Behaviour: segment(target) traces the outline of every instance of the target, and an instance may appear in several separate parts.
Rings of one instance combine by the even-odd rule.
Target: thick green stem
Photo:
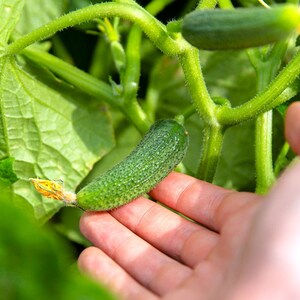
[[[145,132],[149,129],[151,124],[150,123],[145,113],[137,102],[138,101],[133,101],[129,103],[128,104],[128,105],[119,107],[121,108],[121,109],[130,121],[131,121],[141,134],[145,134]]]
[[[122,102],[122,109],[130,119],[138,125],[138,128],[141,133],[145,133],[149,128],[151,124],[148,119],[146,114],[140,106],[137,101],[137,92],[139,84],[140,72],[140,48],[142,33],[139,27],[134,25],[131,29],[129,33],[126,50],[126,65],[124,73],[121,77],[121,83],[123,87]]]
[[[62,41],[56,34],[52,39],[51,41],[52,43],[52,49],[54,53],[54,55],[68,63],[73,65],[74,63],[73,59],[71,55]]]
[[[223,142],[224,132],[223,128],[219,126],[207,126],[202,133],[203,135],[203,146],[201,155],[201,159],[197,174],[197,178],[210,182],[212,182],[216,171],[221,151]]]
[[[232,108],[224,106],[219,108],[217,116],[218,121],[223,125],[234,125],[244,121],[248,120],[274,108],[286,100],[285,97],[280,97],[281,93],[297,78],[300,72],[300,51],[295,56],[289,63],[269,85],[260,93],[255,97],[249,101],[242,105],[235,108]]]
[[[124,76],[121,80],[121,83],[124,89],[124,104],[137,99],[136,98],[139,83],[140,73],[140,51],[141,37],[142,33],[139,27],[134,25],[131,29],[129,33],[126,50],[126,66]]]
[[[144,109],[150,121],[153,122],[155,119],[156,110],[158,105],[159,99],[161,95],[160,96],[160,92],[154,85],[154,87],[150,85],[147,88],[146,94],[145,101]]]
[[[183,111],[180,115],[183,116],[185,120],[189,118],[196,113],[196,110],[195,110],[194,106],[191,105]]]
[[[273,170],[272,149],[272,110],[258,116],[256,120],[255,143],[255,149],[256,159],[255,163],[256,169],[256,192],[262,194],[266,193],[274,182],[275,178]]]
[[[179,56],[179,58],[185,77],[188,89],[191,96],[194,104],[201,118],[203,118],[205,122],[211,125],[219,125],[215,116],[216,105],[211,98],[206,87],[206,86],[201,69],[200,64],[199,54],[197,48],[190,47],[190,49]]]
[[[225,9],[234,9],[234,7],[231,1],[229,0],[219,0],[218,3],[220,7],[220,8]]]
[[[212,181],[217,167],[218,159],[220,155],[223,138],[223,131],[216,118],[216,108],[217,106],[211,98],[206,87],[200,65],[199,53],[197,49],[191,47],[190,49],[179,56],[180,62],[182,66],[185,76],[188,88],[193,101],[194,105],[200,116],[204,121],[205,125],[203,147],[199,167],[196,175],[203,180]]]
[[[109,48],[109,43],[105,40],[107,39],[101,38],[99,37],[92,56],[91,58],[90,67],[88,72],[93,76],[100,79],[104,79],[109,77],[109,73],[110,67],[112,63],[112,59],[110,55],[106,55]]]
[[[123,108],[117,97],[113,95],[110,85],[94,77],[50,54],[33,48],[28,48],[21,52],[34,61],[46,67],[54,73],[58,75],[65,80],[77,87],[102,101],[114,106],[119,107],[141,133],[144,133],[150,126],[149,122],[140,106],[136,103],[132,103],[127,106],[125,110]]]
[[[197,6],[196,10],[197,9],[205,9],[214,8],[216,5],[218,1],[216,0],[201,0]]]
[[[157,15],[160,12],[167,6],[171,3],[175,1],[173,0],[152,0],[145,8],[147,11],[153,15]]]
[[[88,74],[81,70],[46,52],[31,47],[26,49],[21,52],[34,61],[46,67],[54,73],[75,86],[109,104],[114,105],[118,105],[116,98],[113,94],[110,85]]]
[[[266,193],[275,181],[274,169],[273,168],[272,145],[272,136],[273,112],[271,110],[258,116],[256,120],[255,142],[256,162],[256,192],[262,194]],[[264,90],[273,79],[280,68],[281,62],[287,47],[287,43],[284,41],[273,46],[269,52],[262,55],[258,52],[255,52],[252,56],[252,63],[257,73],[257,91],[260,92]]]
[[[89,6],[69,13],[37,29],[22,37],[6,47],[4,55],[10,55],[18,53],[31,44],[45,39],[66,28],[72,26],[98,18],[111,17],[120,17],[128,20],[138,25],[155,44],[160,50],[169,55],[177,55],[186,49],[187,43],[175,41],[169,35],[165,28],[165,26],[143,8],[137,5],[125,4],[121,3],[109,2],[107,3],[102,3]]]
[[[281,149],[281,150],[276,160],[274,170],[275,176],[278,177],[283,169],[288,165],[289,161],[287,158],[288,153],[290,149],[289,143],[285,142]]]

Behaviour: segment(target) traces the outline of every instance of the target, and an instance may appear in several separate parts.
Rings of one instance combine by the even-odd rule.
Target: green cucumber
[[[79,191],[76,196],[75,205],[85,210],[94,211],[100,211],[109,210],[123,205],[152,189],[178,165],[183,158],[186,152],[188,144],[188,135],[186,130],[181,124],[174,120],[162,120],[154,123],[148,132],[132,152],[125,159],[98,178],[97,178]]]
[[[276,42],[288,36],[299,26],[300,20],[300,11],[297,6],[289,4],[277,5],[269,9],[263,7],[239,8],[230,10],[216,9],[197,10],[185,16],[182,25],[182,35],[188,42],[199,49],[210,50],[230,50],[247,48],[260,46]]]

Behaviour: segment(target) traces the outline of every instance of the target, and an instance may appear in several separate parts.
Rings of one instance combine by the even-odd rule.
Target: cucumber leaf
[[[15,27],[15,26],[19,19],[24,4],[24,0],[1,0],[0,3],[0,14],[1,18],[0,27],[0,49],[4,47],[7,43],[10,36]]]
[[[13,170],[13,165],[14,159],[12,158],[7,158],[0,161],[0,180],[9,184],[12,184],[18,180],[17,176],[16,175]]]
[[[254,154],[255,150],[254,146],[255,134],[253,121],[250,121],[228,129],[225,134],[222,153],[214,180],[215,184],[228,188],[246,191],[253,191],[255,188],[255,159]]]
[[[22,13],[21,17],[16,27],[17,32],[21,34],[25,34],[49,22],[62,15],[65,11],[68,4],[68,0],[63,0],[59,1],[55,0],[38,0],[40,1],[32,0],[25,0],[25,4]]]
[[[43,199],[36,193],[28,179],[34,177],[49,179],[60,179],[64,181],[66,189],[74,190],[87,174],[95,162],[107,153],[114,145],[113,135],[109,117],[104,105],[98,103],[48,74],[40,68],[29,68],[24,64],[18,63],[15,58],[3,57],[0,62],[1,77],[0,82],[1,124],[0,122],[0,160],[9,157],[14,159],[13,169],[19,180],[12,185],[13,193],[17,198],[28,202],[33,209],[36,218],[42,222],[50,218],[63,204],[58,201],[54,201],[50,199]]]
[[[256,93],[256,75],[254,70],[249,61],[246,51],[216,51],[215,52],[201,51],[200,56],[203,67],[203,71],[205,78],[205,80],[212,97],[221,97],[228,98],[230,101],[232,106],[237,106],[251,99]]]

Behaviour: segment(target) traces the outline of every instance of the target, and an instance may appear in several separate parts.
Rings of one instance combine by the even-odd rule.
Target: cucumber
[[[199,49],[210,50],[230,50],[247,48],[260,46],[276,42],[286,37],[294,31],[299,26],[300,20],[300,11],[297,6],[289,4],[285,4],[275,6],[269,9],[262,7],[240,8],[229,10],[215,9],[197,10],[185,16],[182,25],[182,35],[188,42]]]
[[[152,189],[178,165],[183,158],[186,152],[188,144],[188,135],[186,130],[181,124],[174,120],[160,120],[155,123],[137,146],[125,159],[98,178],[97,178],[79,191],[76,196],[76,200],[73,204],[85,210],[92,211],[101,211],[113,209],[123,205]]]

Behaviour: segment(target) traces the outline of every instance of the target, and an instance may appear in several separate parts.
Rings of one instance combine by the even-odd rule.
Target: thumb
[[[293,150],[297,155],[300,155],[300,102],[293,102],[288,108],[286,113],[285,126],[285,136],[287,140],[287,141]]]

